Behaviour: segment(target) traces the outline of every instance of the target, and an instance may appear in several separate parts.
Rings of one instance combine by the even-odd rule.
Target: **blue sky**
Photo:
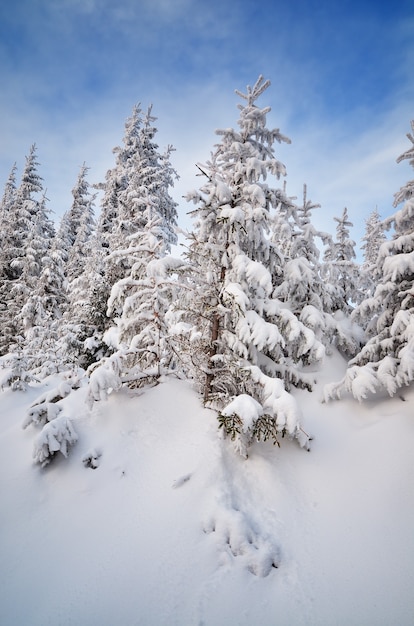
[[[177,148],[172,160],[181,178],[175,189],[181,224],[187,226],[186,212],[191,209],[180,196],[200,183],[194,163],[206,161],[216,140],[214,129],[237,126],[238,115],[236,89],[243,90],[261,74],[272,82],[258,104],[273,107],[267,121],[292,139],[292,145],[277,147],[277,156],[286,164],[289,195],[301,195],[303,182],[307,184],[309,197],[323,206],[313,214],[316,225],[334,233],[336,217],[346,205],[354,225],[352,234],[359,246],[365,219],[376,206],[383,217],[392,213],[393,194],[414,175],[408,163],[396,164],[395,159],[408,148],[407,133],[414,115],[414,2],[401,0],[394,3],[375,0],[204,0],[18,0],[0,5],[0,183],[3,187],[14,161],[20,175],[30,146],[35,141],[50,208],[57,218],[71,205],[71,190],[84,160],[90,168],[89,182],[100,182],[114,162],[112,148],[121,143],[125,120],[139,101],[145,110],[151,102],[157,119],[159,149],[171,143]]]

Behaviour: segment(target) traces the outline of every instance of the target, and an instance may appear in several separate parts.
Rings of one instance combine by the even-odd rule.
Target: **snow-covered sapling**
[[[106,400],[111,392],[119,389],[121,385],[121,380],[120,376],[122,369],[121,361],[119,356],[116,354],[106,360],[103,360],[102,364],[95,368],[90,376],[87,403],[90,409],[95,401]]]
[[[63,409],[57,404],[72,391],[72,387],[67,381],[62,381],[58,386],[43,394],[35,400],[29,408],[25,419],[22,425],[24,429],[28,427],[32,423],[36,425],[43,425],[55,419]]]
[[[263,390],[261,403],[248,394],[241,394],[233,399],[219,414],[218,418],[220,427],[233,440],[236,450],[247,459],[248,449],[253,441],[263,441],[272,440],[274,444],[280,446],[278,438],[287,436],[298,440],[300,446],[309,450],[309,442],[311,438],[305,433],[300,423],[301,416],[299,408],[294,397],[285,390],[283,383],[280,379],[274,379],[266,376],[257,368],[252,368],[252,377],[259,381]]]
[[[45,425],[35,441],[33,452],[33,457],[34,461],[44,467],[49,464],[58,451],[65,457],[68,457],[69,446],[73,445],[79,439],[70,419],[65,416],[60,416]]]

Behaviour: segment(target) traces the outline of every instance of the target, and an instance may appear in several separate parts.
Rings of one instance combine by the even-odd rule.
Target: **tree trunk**
[[[211,389],[214,378],[214,374],[211,369],[211,360],[217,353],[217,341],[219,337],[220,321],[219,315],[216,310],[213,315],[212,323],[211,328],[211,336],[210,349],[208,355],[208,371],[206,375],[203,400],[205,405],[209,399],[211,393]],[[225,278],[226,268],[222,266],[220,273],[220,283],[222,284]]]

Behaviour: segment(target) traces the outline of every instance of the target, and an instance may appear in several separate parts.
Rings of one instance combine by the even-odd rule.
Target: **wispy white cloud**
[[[14,161],[22,165],[31,142],[36,141],[51,207],[58,214],[66,210],[80,165],[85,161],[90,167],[90,181],[98,182],[113,163],[112,148],[122,140],[124,122],[135,103],[154,104],[154,113],[158,118],[158,141],[161,148],[171,142],[177,148],[172,160],[181,177],[174,191],[183,221],[188,208],[180,196],[200,183],[194,163],[207,160],[216,140],[214,129],[236,125],[238,116],[235,88],[242,89],[261,73],[273,81],[261,104],[273,106],[268,122],[292,138],[292,145],[278,147],[278,155],[287,165],[288,190],[299,197],[306,182],[312,199],[323,206],[314,216],[318,225],[333,232],[333,219],[346,205],[355,226],[355,240],[362,235],[364,219],[376,205],[384,216],[392,210],[393,193],[411,176],[408,164],[396,166],[395,159],[404,150],[414,98],[414,44],[412,38],[414,9],[385,14],[374,2],[348,2],[340,9],[333,2],[296,0],[288,5],[270,0],[259,5],[251,0],[228,3],[216,0],[206,3],[195,0],[81,0],[23,0],[10,11],[0,10],[0,107],[0,184],[5,180]]]

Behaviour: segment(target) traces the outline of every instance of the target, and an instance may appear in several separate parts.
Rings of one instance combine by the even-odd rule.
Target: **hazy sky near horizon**
[[[50,208],[57,219],[71,206],[71,192],[83,161],[90,167],[89,182],[101,182],[114,162],[113,148],[122,142],[125,121],[136,103],[153,106],[161,152],[168,143],[176,148],[172,161],[181,178],[172,193],[179,204],[180,225],[188,226],[186,214],[192,207],[182,200],[183,193],[201,184],[194,163],[207,161],[216,141],[215,128],[237,127],[239,99],[233,90],[243,90],[261,74],[272,82],[257,104],[272,107],[267,123],[289,137],[293,144],[276,146],[276,156],[287,165],[287,193],[301,197],[303,183],[307,184],[309,197],[323,206],[313,213],[316,225],[334,233],[333,217],[341,214],[345,205],[354,224],[352,235],[359,245],[365,226],[364,220],[376,206],[383,218],[393,212],[393,194],[414,175],[408,163],[396,164],[396,158],[410,146],[405,136],[414,117],[414,2],[405,0],[393,3],[374,0],[208,0],[17,0],[0,6],[0,192],[15,161],[20,175],[31,144],[35,143]]]

